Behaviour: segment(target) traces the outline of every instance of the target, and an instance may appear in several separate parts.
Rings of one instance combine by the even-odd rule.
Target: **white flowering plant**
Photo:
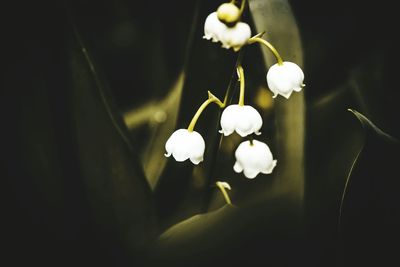
[[[296,1],[276,0],[116,1],[73,0],[69,1],[46,1],[4,2],[4,46],[2,88],[3,109],[2,184],[4,261],[16,266],[36,265],[45,266],[134,266],[151,267],[210,266],[399,266],[396,250],[399,210],[398,178],[399,142],[354,109],[360,109],[388,131],[398,130],[396,59],[390,41],[397,36],[389,31],[396,8],[389,10],[388,3],[341,1]],[[384,16],[375,20],[380,10]],[[303,59],[308,65],[303,73]]]
[[[242,172],[246,178],[253,179],[260,173],[265,174],[270,174],[278,162],[273,157],[269,147],[265,143],[253,139],[253,134],[260,135],[263,122],[262,116],[253,106],[244,104],[245,94],[245,78],[243,65],[239,63],[236,67],[240,84],[238,104],[227,105],[226,97],[224,103],[209,92],[209,97],[200,107],[193,118],[188,128],[175,131],[167,141],[165,146],[167,158],[172,155],[178,161],[189,159],[195,164],[199,164],[202,160],[205,149],[204,141],[200,134],[193,130],[197,120],[209,103],[216,102],[223,111],[220,118],[220,133],[227,137],[234,132],[244,138],[251,138],[246,142],[242,142],[235,152],[236,162],[232,168],[237,172]],[[242,0],[240,7],[236,6],[234,1],[222,4],[213,12],[208,15],[204,23],[204,39],[221,43],[222,48],[228,49],[232,48],[235,53],[252,44],[259,43],[268,48],[276,58],[277,63],[270,67],[267,73],[267,83],[269,88],[273,93],[273,99],[279,95],[289,98],[293,91],[300,92],[303,87],[304,74],[301,68],[295,63],[283,60],[275,47],[270,43],[261,37],[264,33],[259,33],[252,37],[250,26],[241,20],[246,1]]]
[[[304,87],[304,74],[299,62],[284,60],[276,47],[263,36],[267,35],[261,27],[261,32],[251,35],[254,29],[245,13],[249,7],[246,0],[222,3],[207,14],[203,21],[203,35],[204,45],[213,49],[214,56],[228,56],[235,59],[234,66],[226,64],[226,68],[233,74],[225,92],[216,87],[210,82],[204,82],[208,88],[215,88],[208,92],[208,98],[201,102],[197,96],[191,102],[200,105],[198,109],[188,106],[184,110],[195,115],[187,115],[186,127],[178,127],[165,141],[165,155],[168,159],[168,166],[176,170],[194,170],[192,175],[205,189],[206,193],[202,211],[207,213],[195,216],[181,222],[166,230],[159,239],[159,244],[163,248],[177,245],[170,239],[178,236],[186,240],[185,235],[190,236],[191,229],[202,228],[202,223],[207,224],[208,218],[219,218],[217,223],[230,223],[229,218],[237,218],[237,210],[249,203],[240,199],[241,191],[247,191],[245,195],[252,195],[248,188],[263,184],[275,185],[275,189],[265,189],[273,197],[280,185],[298,179],[289,177],[293,172],[285,169],[288,165],[287,161],[302,160],[297,155],[296,147],[289,145],[287,150],[277,150],[280,146],[275,144],[276,139],[271,130],[276,122],[265,112],[270,109],[276,100],[281,107],[293,105],[292,98],[300,99],[298,94]],[[255,76],[253,62],[247,60],[246,55],[254,50],[263,52],[272,57],[273,63],[262,71],[263,86],[256,88],[252,82]],[[215,119],[217,129],[213,128],[210,114],[213,110]],[[210,213],[210,206],[219,206],[225,202],[223,207]],[[279,195],[292,185],[287,184],[279,190]],[[301,177],[301,169],[294,175]],[[215,194],[215,189],[219,189],[222,194]],[[215,106],[208,108],[213,103],[217,105],[217,113]],[[209,68],[205,67],[202,71],[207,72]],[[221,71],[218,76],[228,71]],[[295,199],[297,193],[292,193]],[[295,141],[294,135],[290,140]],[[298,136],[301,142],[302,137]]]

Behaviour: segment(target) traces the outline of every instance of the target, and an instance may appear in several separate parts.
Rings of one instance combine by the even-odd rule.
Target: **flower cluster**
[[[208,98],[197,111],[187,129],[179,129],[174,132],[165,144],[167,158],[172,155],[177,161],[184,161],[188,159],[195,164],[199,164],[203,159],[205,148],[205,142],[201,135],[193,129],[203,110],[211,103],[215,103],[224,109],[221,115],[219,132],[225,136],[235,133],[249,139],[240,143],[235,152],[236,161],[233,166],[233,170],[238,173],[243,173],[246,178],[253,179],[259,174],[271,174],[277,163],[272,154],[270,149],[266,143],[253,139],[253,135],[260,135],[263,122],[262,116],[254,107],[244,104],[245,80],[243,67],[239,65],[237,69],[240,85],[240,92],[238,104],[231,104],[227,106],[208,91]],[[250,25],[240,21],[246,0],[242,0],[240,8],[235,5],[233,1],[220,5],[217,10],[207,16],[204,26],[204,38],[213,42],[221,42],[223,48],[231,48],[236,52],[246,45],[257,43],[264,45],[273,53],[277,61],[267,72],[266,78],[269,89],[273,92],[273,99],[279,95],[289,99],[293,91],[298,92],[303,88],[304,73],[301,68],[293,62],[283,61],[277,50],[267,41],[261,38],[262,33],[251,37]]]
[[[228,49],[232,48],[234,51],[238,51],[242,46],[246,44],[251,35],[251,31],[250,26],[246,23],[239,21],[244,6],[244,2],[243,0],[241,10],[232,3],[224,3],[218,8],[216,12],[212,12],[206,19],[204,26],[204,34],[203,38],[209,40],[213,42],[222,42],[222,47]]]

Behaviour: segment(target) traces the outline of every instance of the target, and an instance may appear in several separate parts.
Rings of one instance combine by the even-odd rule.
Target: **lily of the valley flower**
[[[278,63],[270,67],[267,74],[267,81],[269,89],[274,93],[273,98],[275,98],[278,94],[284,96],[285,98],[289,98],[293,91],[300,92],[305,85],[303,84],[304,78],[304,74],[301,68],[297,64],[285,61],[280,64]]]
[[[233,168],[235,172],[239,173],[243,171],[244,174],[247,178],[252,179],[256,177],[260,172],[264,174],[270,174],[273,170],[276,165],[277,161],[273,159],[272,154],[267,144],[256,140],[250,141],[245,141],[241,143],[238,147],[235,152],[236,161]]]
[[[246,23],[242,22],[238,22],[232,27],[228,27],[224,30],[220,32],[220,36],[219,37],[222,44],[222,47],[227,49],[231,48],[235,51],[239,51],[242,46],[246,44],[248,40],[251,36],[251,31],[250,26]]]
[[[231,134],[235,131],[241,136],[243,137],[254,133],[258,135],[260,134],[260,130],[262,126],[262,117],[256,109],[251,106],[247,105],[243,105],[233,104],[226,107],[221,116],[220,124],[222,129],[219,132],[227,136]]]
[[[204,26],[204,34],[203,38],[209,40],[213,42],[218,42],[220,41],[220,37],[223,31],[227,30],[227,26],[222,22],[218,19],[217,12],[213,12],[207,16]]]
[[[167,157],[173,155],[176,161],[181,162],[190,159],[191,162],[195,164],[199,164],[203,159],[205,148],[205,142],[202,136],[197,132],[193,130],[200,116],[206,107],[211,103],[216,103],[221,109],[226,105],[220,101],[220,100],[209,91],[208,92],[208,99],[203,102],[196,112],[191,121],[187,129],[178,129],[170,136],[165,145],[165,148],[167,152],[165,155]]]
[[[205,142],[203,138],[199,133],[195,131],[191,131],[191,132],[186,129],[178,129],[172,134],[165,144],[165,148],[167,153],[164,155],[168,157],[172,155],[176,161],[181,162],[190,159],[191,162],[195,164],[199,164],[203,159],[205,148]]]
[[[263,34],[261,33],[255,36],[250,38],[247,43],[250,44],[255,43],[259,43],[265,46],[272,52],[278,62],[270,68],[267,73],[267,81],[269,89],[274,93],[273,98],[274,98],[279,94],[285,97],[285,98],[289,98],[293,91],[300,92],[305,85],[303,84],[304,78],[304,74],[301,68],[296,64],[292,62],[284,61],[276,49],[272,44],[265,40],[259,37]]]

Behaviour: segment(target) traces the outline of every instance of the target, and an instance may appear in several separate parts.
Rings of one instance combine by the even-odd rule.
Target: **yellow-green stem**
[[[214,103],[218,104],[219,107],[222,108],[226,105],[223,103],[215,96],[209,91],[208,92],[208,99],[205,101],[203,103],[199,108],[193,117],[187,129],[190,133],[191,132],[193,131],[197,121],[203,111],[210,103]]]
[[[252,37],[248,40],[248,44],[256,43],[257,42],[262,44],[268,48],[274,55],[277,60],[278,65],[283,65],[283,61],[280,55],[273,45],[267,41],[261,38],[257,35],[253,37]]]
[[[225,187],[222,182],[217,181],[216,184],[218,188],[219,188],[222,193],[227,204],[233,205],[232,204],[231,200],[227,192]]]
[[[249,140],[250,146],[253,146],[254,145],[254,141],[253,143],[254,137],[251,135],[250,134]]]
[[[240,85],[240,92],[238,105],[241,106],[245,105],[244,104],[244,98],[245,84],[244,71],[241,65],[240,64],[237,68],[237,72],[239,77]]]
[[[242,14],[245,6],[246,0],[242,0],[241,5],[239,10],[240,12],[240,16]],[[230,3],[235,5],[236,0],[235,2],[235,0],[231,0]]]
[[[242,14],[245,6],[246,0],[242,0],[240,10],[240,16]]]

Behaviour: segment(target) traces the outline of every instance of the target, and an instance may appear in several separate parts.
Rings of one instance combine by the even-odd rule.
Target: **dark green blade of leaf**
[[[316,242],[309,248],[315,252],[315,258],[318,263],[331,262],[326,266],[336,266],[336,253],[338,245],[337,228],[341,197],[347,177],[357,156],[363,145],[363,131],[358,122],[347,111],[348,106],[358,106],[350,86],[346,82],[338,87],[332,86],[329,92],[317,100],[309,102],[307,115],[306,164],[306,196],[305,200],[306,222],[310,240]]]
[[[226,205],[221,208],[217,210],[203,214],[198,214],[171,227],[164,232],[159,238],[159,245],[168,247],[171,245],[180,246],[183,248],[187,246],[190,239],[197,238],[202,238],[205,234],[209,234],[210,227],[217,223],[224,225],[224,217],[229,216],[230,213],[234,212],[235,207],[231,205]]]
[[[77,29],[74,24],[73,40],[69,51],[70,89],[70,108],[72,124],[71,133],[74,137],[76,142],[75,147],[81,175],[84,183],[91,211],[92,220],[97,229],[98,235],[114,241],[121,250],[133,260],[140,261],[139,255],[144,251],[156,232],[155,225],[155,214],[152,195],[139,161],[137,157],[122,119],[104,82],[100,77]]]
[[[164,156],[165,150],[165,143],[169,137],[176,129],[182,95],[182,91],[186,80],[186,72],[188,63],[193,47],[193,42],[199,39],[194,35],[196,28],[196,23],[198,19],[199,5],[200,1],[181,3],[181,9],[176,9],[171,6],[168,9],[168,17],[180,15],[181,17],[180,21],[170,21],[171,27],[175,30],[163,35],[164,31],[161,26],[165,24],[165,19],[161,18],[152,19],[153,27],[160,28],[159,32],[150,35],[150,42],[159,44],[156,48],[150,47],[151,57],[156,57],[153,68],[148,72],[153,72],[153,69],[162,69],[157,72],[171,72],[171,69],[177,68],[176,75],[169,75],[168,79],[162,75],[151,74],[153,83],[157,83],[153,86],[155,92],[162,93],[163,97],[149,100],[145,104],[133,107],[124,114],[125,121],[134,136],[140,134],[140,127],[146,126],[146,139],[139,142],[143,147],[143,151],[141,151],[141,158],[146,176],[152,188],[155,189],[166,165],[168,159]],[[185,16],[181,16],[182,14],[181,10],[186,10]],[[144,70],[144,75],[150,75]],[[172,48],[168,46],[172,44]]]
[[[361,113],[350,109],[362,126],[364,133],[364,143],[358,154],[349,173],[343,194],[341,206],[340,227],[343,250],[343,260],[346,266],[362,265],[366,266],[372,263],[377,263],[385,265],[398,265],[400,261],[393,245],[399,238],[400,209],[398,204],[400,200],[398,190],[400,185],[398,171],[400,142],[384,132]]]
[[[247,266],[265,265],[270,264],[274,266],[290,266],[295,263],[302,267],[304,255],[300,256],[304,252],[302,244],[301,222],[299,218],[292,215],[292,203],[281,199],[270,199],[268,203],[242,208],[226,205],[214,211],[203,214],[198,214],[171,227],[162,234],[154,250],[154,266],[161,266],[165,264],[169,266],[181,266],[186,263],[192,266],[214,266],[218,263],[228,266],[242,265]],[[289,252],[293,257],[283,257]]]
[[[310,239],[316,243],[312,248],[321,266],[342,266],[342,263],[337,263],[338,249],[342,244],[338,243],[338,221],[342,192],[352,166],[357,164],[357,156],[364,146],[365,133],[357,120],[346,110],[350,107],[358,110],[390,132],[395,133],[397,100],[391,92],[396,86],[392,56],[390,46],[382,39],[370,39],[367,33],[374,27],[382,29],[388,24],[385,20],[373,21],[369,19],[369,14],[383,11],[384,15],[388,9],[386,5],[372,6],[363,5],[362,9],[356,1],[344,2],[321,2],[315,1],[305,2],[293,1],[293,5],[301,28],[303,44],[306,54],[306,76],[310,77],[304,91],[307,98],[306,173],[306,212]],[[316,10],[321,14],[327,14],[324,18],[313,15]],[[348,266],[361,265],[348,262]],[[348,5],[346,9],[342,9],[344,3]],[[346,12],[352,9],[356,12]],[[366,42],[371,46],[364,46]]]
[[[160,237],[153,250],[153,257],[152,266],[161,266],[168,262],[167,266],[179,266],[189,261],[191,266],[201,266],[207,263],[211,263],[211,259],[217,254],[221,254],[225,252],[219,248],[223,247],[230,236],[234,235],[232,227],[225,228],[232,219],[233,215],[236,211],[235,207],[231,205],[226,205],[212,212],[202,214],[198,214],[176,224],[166,230]],[[200,259],[192,260],[197,255],[208,255]]]
[[[173,86],[169,89],[169,93],[166,97],[159,101],[155,101],[153,100],[137,108],[133,108],[124,114],[124,119],[130,131],[134,132],[143,125],[147,125],[149,131],[148,138],[141,141],[145,142],[143,151],[141,154],[141,159],[145,174],[151,187],[154,189],[157,184],[166,164],[167,160],[164,154],[165,152],[165,144],[169,137],[175,131],[182,91],[185,78],[185,72],[182,70]]]
[[[111,98],[106,95],[107,88],[103,87],[93,66],[88,60],[86,50],[77,40],[63,8],[56,3],[47,3],[43,6],[39,3],[28,5],[22,14],[19,5],[15,10],[22,16],[12,52],[13,59],[4,82],[8,89],[7,97],[10,129],[5,153],[10,156],[6,162],[9,166],[7,192],[7,211],[2,219],[7,222],[7,235],[4,239],[8,244],[9,257],[14,265],[23,266],[26,262],[48,266],[70,266],[79,265],[114,266],[118,263],[131,262],[134,255],[139,260],[146,245],[154,236],[154,208],[150,191],[133,148],[125,137],[123,126]]]

